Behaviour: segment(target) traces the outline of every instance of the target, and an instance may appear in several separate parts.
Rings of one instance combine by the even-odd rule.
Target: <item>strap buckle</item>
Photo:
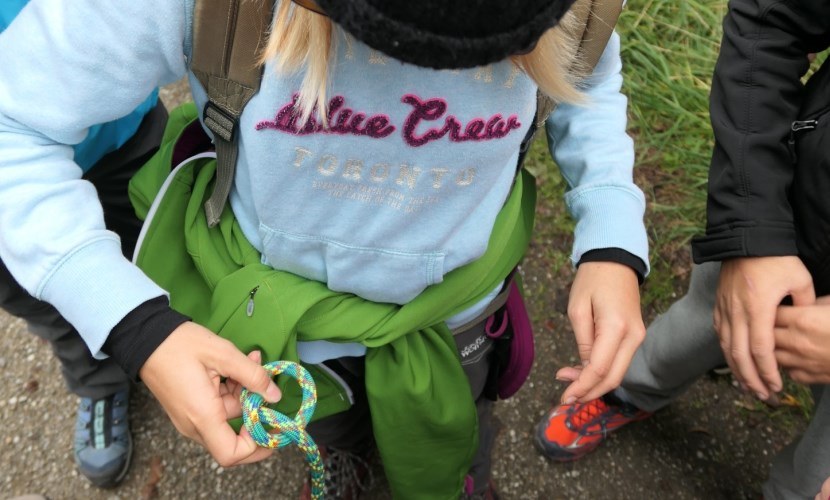
[[[229,112],[221,108],[212,101],[209,100],[205,105],[203,115],[205,125],[217,136],[228,142],[232,142],[236,135],[238,127],[238,118]]]

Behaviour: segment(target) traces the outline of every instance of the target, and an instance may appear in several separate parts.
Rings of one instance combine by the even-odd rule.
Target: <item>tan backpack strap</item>
[[[623,7],[624,0],[591,0],[590,14],[585,24],[585,30],[581,39],[578,57],[587,72],[586,76],[590,75],[598,62],[612,34]]]
[[[624,4],[624,0],[577,0],[571,8],[574,15],[578,16],[579,22],[575,24],[581,31],[574,34],[574,39],[579,41],[577,52],[577,61],[579,61],[579,71],[582,77],[590,76],[599,60],[612,34]],[[556,104],[552,99],[539,91],[537,95],[537,111],[535,121],[537,129],[541,129],[549,115],[554,111]]]
[[[207,92],[208,100],[203,113],[204,124],[213,132],[217,156],[217,173],[213,191],[205,205],[208,223],[211,227],[217,224],[226,203],[233,181],[238,153],[238,130],[239,118],[245,106],[259,89],[263,69],[257,59],[266,39],[273,15],[274,0],[261,1],[239,0],[196,0],[194,11],[193,46],[191,64],[191,69]]]

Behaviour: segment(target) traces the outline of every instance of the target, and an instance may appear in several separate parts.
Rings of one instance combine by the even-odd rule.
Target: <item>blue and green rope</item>
[[[297,380],[302,390],[302,402],[296,417],[292,419],[266,406],[262,395],[243,389],[240,397],[242,405],[243,421],[246,428],[259,446],[269,448],[279,448],[295,442],[305,454],[305,458],[310,467],[312,500],[320,500],[324,499],[324,467],[319,449],[305,429],[314,412],[317,400],[316,389],[313,379],[307,370],[297,363],[285,361],[274,361],[263,366],[273,377],[283,373]],[[277,432],[269,432],[266,427]]]

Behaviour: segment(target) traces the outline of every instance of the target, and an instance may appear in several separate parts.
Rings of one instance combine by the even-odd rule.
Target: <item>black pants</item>
[[[62,372],[70,391],[82,397],[101,398],[127,387],[129,383],[128,377],[112,359],[98,360],[94,359],[78,333],[58,312],[54,307],[31,296],[14,280],[4,263],[0,260],[0,307],[13,315],[25,320],[30,331],[36,335],[50,342],[55,354],[62,364]],[[143,120],[135,135],[119,149],[103,157],[84,177],[96,187],[103,208],[106,226],[120,236],[124,254],[130,257],[134,248],[141,226],[128,199],[127,188],[130,179],[158,148],[167,119],[167,112],[160,102]]]

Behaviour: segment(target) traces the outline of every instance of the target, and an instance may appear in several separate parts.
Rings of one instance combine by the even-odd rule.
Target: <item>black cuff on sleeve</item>
[[[583,254],[577,266],[587,262],[616,262],[628,266],[634,271],[637,276],[639,284],[642,284],[647,270],[646,264],[637,256],[623,249],[613,247],[611,248],[594,249]]]
[[[692,254],[694,262],[698,264],[714,261],[721,261],[733,258],[742,257],[773,256],[795,255],[799,254],[796,242],[796,229],[791,225],[783,225],[777,226],[769,224],[764,226],[731,227],[725,230],[715,231],[707,231],[706,235],[694,238],[692,242]]]
[[[142,303],[121,320],[112,330],[101,350],[110,355],[121,367],[132,380],[138,380],[139,370],[154,351],[177,327],[190,319],[170,308],[167,297],[161,296]]]

